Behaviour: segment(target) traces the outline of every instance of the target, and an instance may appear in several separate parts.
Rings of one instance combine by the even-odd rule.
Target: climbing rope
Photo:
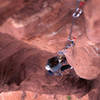
[[[76,8],[74,13],[72,15],[72,20],[69,36],[68,34],[68,38],[66,44],[67,45],[63,48],[64,49],[60,51],[56,54],[60,55],[62,53],[60,52],[65,53],[66,52],[66,48],[67,49],[74,46],[75,44],[72,38],[73,28],[75,20],[78,19],[83,12],[82,8],[85,3],[86,0],[77,0],[76,4]]]
[[[72,18],[72,22],[69,35],[68,38],[68,40],[72,40],[72,34],[74,23],[74,18]]]
[[[67,39],[72,41],[72,34],[74,23],[75,20],[80,17],[80,16],[83,12],[83,11],[80,7],[80,2],[84,0],[77,0],[75,12],[72,14],[72,22],[69,35],[68,37],[69,38]]]

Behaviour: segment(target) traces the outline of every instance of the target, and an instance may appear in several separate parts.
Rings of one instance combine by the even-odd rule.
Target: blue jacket
[[[59,70],[60,68],[61,70],[62,64],[60,63],[58,63],[55,67],[51,68],[51,71],[54,72],[58,72]]]

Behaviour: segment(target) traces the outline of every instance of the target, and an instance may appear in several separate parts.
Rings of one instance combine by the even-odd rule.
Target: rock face
[[[56,33],[60,28],[64,26],[70,22],[71,22],[71,19],[70,19],[72,12],[74,6],[76,6],[72,4],[74,4],[74,2],[70,2],[74,0],[71,0],[69,3],[67,0],[63,1],[60,2],[60,1],[53,0],[49,1],[43,0],[45,1],[41,0],[36,0],[38,1],[33,1],[25,4],[23,8],[18,11],[3,24],[0,29],[1,32],[7,33],[13,36],[18,39],[29,39],[46,34],[50,34],[52,33],[56,34]],[[67,3],[67,7],[66,5]],[[5,29],[6,27],[6,31]]]
[[[74,70],[65,71],[63,76],[59,77],[52,77],[47,75],[45,71],[44,67],[48,58],[56,55],[56,52],[62,49],[65,45],[71,24],[72,20],[72,14],[75,9],[75,1],[73,0],[17,0],[13,0],[5,1],[0,0],[0,28],[0,92],[7,91],[11,90],[12,91],[20,90],[19,91],[25,90],[23,91],[30,91],[41,94],[56,94],[60,95],[73,94],[79,97],[83,96],[89,92],[90,100],[91,100],[92,96],[91,95],[92,93],[97,94],[93,98],[97,96],[97,100],[99,100],[99,95],[100,80],[99,76],[100,72],[99,70],[100,64],[100,33],[99,35],[100,29],[99,30],[100,22],[100,16],[99,12],[100,6],[99,7],[100,0],[94,0],[88,1],[84,9],[84,14],[80,18],[76,20],[73,29],[73,38],[74,36],[78,39],[75,42],[75,46],[67,50],[65,54],[68,60],[69,64],[73,66]],[[14,6],[9,6],[12,4]]]
[[[7,1],[9,0],[2,1],[4,0],[0,0],[0,25],[3,24],[5,20],[11,16],[17,11],[21,8],[23,8],[24,4],[24,0],[11,0]]]
[[[66,96],[59,95],[55,96],[57,95],[48,95],[44,94],[39,96],[38,94],[36,97],[36,94],[32,92],[28,91],[25,92],[21,91],[15,91],[13,92],[5,93],[1,93],[0,96],[0,100],[56,100],[54,99],[61,100],[65,100],[70,96],[64,95]],[[79,100],[88,100],[88,96],[84,96],[86,97],[82,97],[84,98]],[[76,99],[75,96],[71,96],[71,99],[74,100]]]
[[[88,79],[93,79],[97,78],[100,73],[99,69],[100,65],[100,33],[99,35],[100,31],[100,16],[99,12],[100,8],[99,4],[100,2],[99,0],[94,0],[96,1],[91,0],[86,6],[84,10],[85,11],[86,27],[86,32],[80,37],[79,37],[75,43],[75,47],[68,50],[67,54],[66,55],[69,60],[70,64],[72,64],[72,67],[73,65],[77,74],[78,75],[83,78]]]
[[[26,44],[21,41],[17,40],[10,36],[9,35],[0,33],[1,37],[0,36],[0,41],[2,41],[2,43],[0,46],[0,66],[0,83],[1,81],[0,87],[1,85],[0,91],[8,91],[9,87],[11,91],[12,90],[30,90],[36,93],[52,94],[58,94],[62,95],[71,94],[75,94],[80,97],[84,95],[91,90],[93,83],[93,81],[89,81],[84,79],[79,78],[75,73],[74,70],[68,71],[67,73],[65,72],[63,76],[57,77],[52,77],[47,75],[44,69],[46,59],[55,54],[53,53],[51,53],[32,46],[32,47]],[[71,82],[74,81],[74,83]]]

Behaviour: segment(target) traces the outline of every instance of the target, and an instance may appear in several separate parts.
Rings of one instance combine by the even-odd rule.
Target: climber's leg
[[[48,71],[47,74],[51,76],[55,75],[54,74],[52,71]]]
[[[68,65],[65,65],[61,67],[61,71],[63,71],[67,69],[72,69],[72,66]]]

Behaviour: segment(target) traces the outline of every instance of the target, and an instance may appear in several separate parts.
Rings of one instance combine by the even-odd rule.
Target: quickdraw
[[[78,7],[74,13],[73,13],[72,17],[75,18],[81,17],[80,16],[83,12],[83,10],[79,8]]]
[[[85,0],[77,0],[77,6],[75,11],[72,15],[72,23],[70,31],[68,38],[67,42],[68,40],[70,42],[70,46],[69,44],[66,44],[66,48],[65,46],[66,49],[71,47],[75,45],[74,41],[72,39],[72,33],[73,29],[74,21],[75,20],[80,17],[83,12],[82,8],[85,3]]]

